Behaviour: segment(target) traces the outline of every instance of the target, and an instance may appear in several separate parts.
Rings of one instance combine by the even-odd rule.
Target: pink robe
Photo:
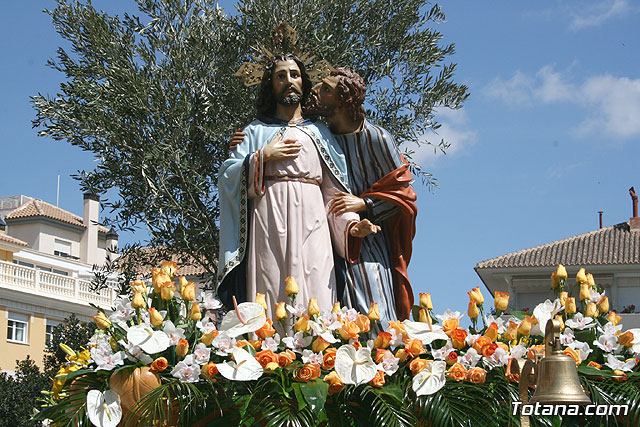
[[[306,307],[311,296],[317,299],[321,311],[330,309],[337,298],[332,247],[332,236],[336,251],[343,257],[345,253],[348,225],[360,219],[357,213],[346,213],[338,217],[327,214],[327,204],[340,189],[326,170],[314,144],[307,134],[293,126],[287,129],[282,139],[296,139],[302,146],[297,158],[263,162],[261,150],[251,156],[249,171],[249,197],[252,203],[247,260],[247,298],[254,300],[256,292],[265,293],[268,308],[267,316],[273,317],[275,302],[290,302],[285,293],[285,277],[293,276],[301,289],[296,298],[296,304],[302,304]],[[291,180],[272,180],[274,176],[296,177],[314,181],[320,184]]]

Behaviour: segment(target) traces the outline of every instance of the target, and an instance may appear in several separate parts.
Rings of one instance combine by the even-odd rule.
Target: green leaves
[[[329,384],[319,379],[317,379],[306,383],[294,383],[293,386],[299,406],[299,410],[302,410],[307,405],[314,416],[317,417],[323,409],[326,401]]]

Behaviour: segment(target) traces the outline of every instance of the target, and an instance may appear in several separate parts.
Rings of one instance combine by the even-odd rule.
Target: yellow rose
[[[273,371],[278,368],[279,368],[279,364],[275,362],[268,362],[264,368],[267,371]]]
[[[163,323],[163,319],[160,313],[159,313],[155,307],[152,307],[148,309],[148,310],[150,317],[150,321],[153,326],[159,326]]]
[[[492,322],[487,328],[484,334],[484,336],[485,336],[491,340],[491,342],[495,342],[498,336],[498,327],[496,323]]]
[[[299,292],[299,288],[297,283],[294,277],[290,276],[289,276],[285,278],[285,292],[287,296],[294,295],[295,295]]]
[[[573,314],[577,312],[576,308],[575,297],[567,297],[565,301],[565,313],[568,314]]]
[[[562,315],[557,315],[556,314],[555,319],[559,321],[560,325],[560,330],[563,331],[564,331],[565,327],[564,321],[563,320]]]
[[[404,362],[406,361],[408,357],[408,353],[403,349],[398,349],[396,352],[395,357],[398,358],[400,363]]]
[[[602,296],[599,302],[598,303],[598,308],[600,312],[605,313],[609,311],[609,301],[607,296]]]
[[[423,308],[420,308],[419,311],[419,321],[423,323],[429,323],[428,314],[427,315],[427,310]]]
[[[313,352],[318,353],[325,350],[326,348],[330,346],[330,343],[328,342],[320,336],[318,336],[314,341],[312,344],[312,348]]]
[[[276,310],[275,311],[276,320],[283,320],[287,318],[288,316],[287,314],[285,302],[277,302],[275,306]]]
[[[134,292],[134,296],[131,302],[131,306],[134,308],[141,308],[145,306],[145,302],[144,297],[143,297],[141,292],[137,291],[138,292]]]
[[[165,283],[161,288],[161,292],[160,292],[162,300],[169,300],[173,299],[175,292],[175,287],[172,282],[165,282]]]
[[[431,294],[429,293],[421,293],[419,294],[420,298],[420,305],[424,308],[428,310],[433,310],[433,307],[431,299]]]
[[[581,301],[588,300],[591,298],[590,291],[590,287],[585,281],[584,283],[580,283],[580,292],[579,297]]]
[[[357,317],[355,322],[359,329],[360,333],[365,333],[370,331],[370,321],[368,317],[364,315],[360,314]]]
[[[484,298],[481,292],[479,287],[475,287],[469,292],[468,293],[469,297],[477,303],[475,304],[482,305],[484,302]]]
[[[559,282],[556,271],[551,273],[552,288],[557,288]]]
[[[525,317],[520,324],[518,328],[518,332],[520,335],[527,336],[529,335],[532,327],[532,319],[529,315],[525,315]]]
[[[181,292],[182,298],[186,301],[194,301],[195,299],[195,292],[196,284],[193,282],[189,282],[182,287],[181,288]]]
[[[501,311],[505,311],[508,307],[509,299],[510,294],[505,292],[495,291],[494,300],[494,304],[496,309]]]
[[[265,294],[261,293],[256,293],[255,300],[254,302],[260,304],[265,309],[263,310],[267,310],[267,305],[266,301]]]
[[[342,326],[338,331],[343,340],[353,339],[357,340],[360,332],[360,327],[355,323],[357,322],[345,321]]]
[[[213,330],[209,332],[204,334],[203,334],[200,340],[203,343],[207,346],[210,346],[212,342],[217,336],[220,332],[217,330]]]
[[[518,324],[514,322],[510,321],[509,322],[507,328],[503,335],[503,338],[509,341],[514,341],[517,337]]]
[[[307,311],[309,316],[317,315],[321,312],[320,311],[317,301],[317,298],[310,298],[309,300],[308,307]]]
[[[565,303],[568,296],[568,292],[566,291],[562,291],[561,293],[560,291],[559,298],[560,302],[563,307],[565,306]]]
[[[452,317],[444,321],[442,327],[444,332],[449,336],[451,331],[459,327],[459,319],[454,317]]]
[[[92,319],[101,330],[105,330],[107,328],[112,324],[110,320],[108,319],[104,313],[105,312],[99,312],[99,313],[95,315]]]
[[[612,378],[617,382],[623,382],[628,380],[627,374],[623,371],[619,370],[613,370],[613,376]]]
[[[597,318],[599,313],[595,303],[591,302],[590,301],[587,305],[585,312],[585,316],[593,318]]]
[[[179,281],[179,289],[182,294],[184,288],[188,283],[188,281],[186,277],[184,276],[180,276]]]
[[[161,264],[161,271],[168,275],[171,279],[172,281],[175,273],[178,269],[177,263],[173,261],[163,261]]]
[[[576,282],[577,284],[581,284],[583,283],[588,284],[586,275],[585,270],[586,269],[582,268],[581,267],[576,276]]]
[[[618,324],[622,319],[623,318],[615,313],[617,312],[611,311],[610,311],[607,317],[607,320],[613,324],[615,326],[619,325]]]
[[[595,287],[595,278],[594,280],[593,274],[590,273],[586,275],[587,281],[587,282],[591,287]]]
[[[627,348],[629,348],[633,346],[634,335],[630,330],[618,335],[618,343]]]
[[[565,279],[568,277],[567,272],[565,268],[562,264],[558,264],[556,272],[556,277],[559,279]]]
[[[367,315],[370,320],[372,321],[376,321],[380,320],[380,314],[378,306],[378,304],[374,302],[371,302],[369,311]]]
[[[340,312],[341,308],[340,306],[340,302],[335,302],[332,309],[332,313],[335,314],[339,312]]]
[[[298,332],[303,332],[308,331],[310,327],[308,323],[309,319],[308,315],[303,314],[294,325],[294,329]]]
[[[175,352],[177,356],[184,357],[188,352],[189,348],[189,344],[187,340],[185,339],[180,339],[178,343],[175,347]]]
[[[195,302],[194,302],[191,307],[190,312],[190,319],[193,320],[197,321],[201,319],[202,317],[201,311],[199,307],[199,303]]]
[[[379,332],[377,337],[374,342],[374,348],[379,349],[385,349],[389,347],[392,337],[391,333],[387,332]]]
[[[163,282],[170,281],[170,279],[168,275],[167,275],[158,268],[154,268],[151,270],[152,278],[152,283],[154,288],[154,292],[156,293],[160,293],[161,291],[161,286]]]
[[[147,293],[147,289],[146,286],[142,280],[138,279],[130,283],[130,284],[132,291],[137,292]]]
[[[468,316],[472,319],[476,319],[479,315],[479,310],[477,306],[477,304],[472,298],[469,302],[468,309]]]

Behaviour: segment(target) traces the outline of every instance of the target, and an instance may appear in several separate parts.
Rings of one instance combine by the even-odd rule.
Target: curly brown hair
[[[339,76],[339,81],[336,87],[336,93],[339,101],[343,103],[351,119],[355,122],[363,120],[365,113],[363,105],[366,94],[366,86],[361,76],[354,71],[344,68],[336,68],[331,72],[331,76]]]

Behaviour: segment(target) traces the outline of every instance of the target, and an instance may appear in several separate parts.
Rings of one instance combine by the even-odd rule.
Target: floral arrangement
[[[221,304],[211,292],[200,292],[184,277],[176,278],[177,264],[168,261],[152,270],[151,287],[141,280],[132,281],[130,294],[118,296],[112,314],[100,312],[93,318],[98,328],[86,348],[75,350],[63,345],[68,360],[60,369],[44,406],[34,419],[47,420],[53,425],[217,425],[225,421],[228,425],[437,425],[518,425],[518,418],[511,414],[511,402],[517,399],[517,375],[510,374],[509,365],[543,352],[543,327],[550,317],[562,322],[564,353],[575,360],[583,387],[594,403],[631,403],[630,412],[625,419],[605,419],[606,423],[635,423],[640,417],[639,329],[622,332],[621,317],[609,309],[608,298],[592,277],[580,269],[573,287],[567,286],[567,270],[560,264],[550,279],[556,298],[535,306],[532,315],[517,311],[505,316],[510,294],[495,291],[495,315],[484,315],[484,297],[479,287],[472,289],[467,313],[472,325],[464,329],[460,322],[464,315],[450,310],[435,315],[430,293],[422,293],[412,313],[414,320],[392,321],[383,325],[375,302],[366,315],[336,304],[323,312],[314,298],[302,305],[296,303],[298,287],[293,277],[286,279],[286,301],[276,303],[270,319],[264,295],[256,294],[255,301],[238,304],[221,318]],[[603,419],[596,417],[589,421],[599,426]]]

